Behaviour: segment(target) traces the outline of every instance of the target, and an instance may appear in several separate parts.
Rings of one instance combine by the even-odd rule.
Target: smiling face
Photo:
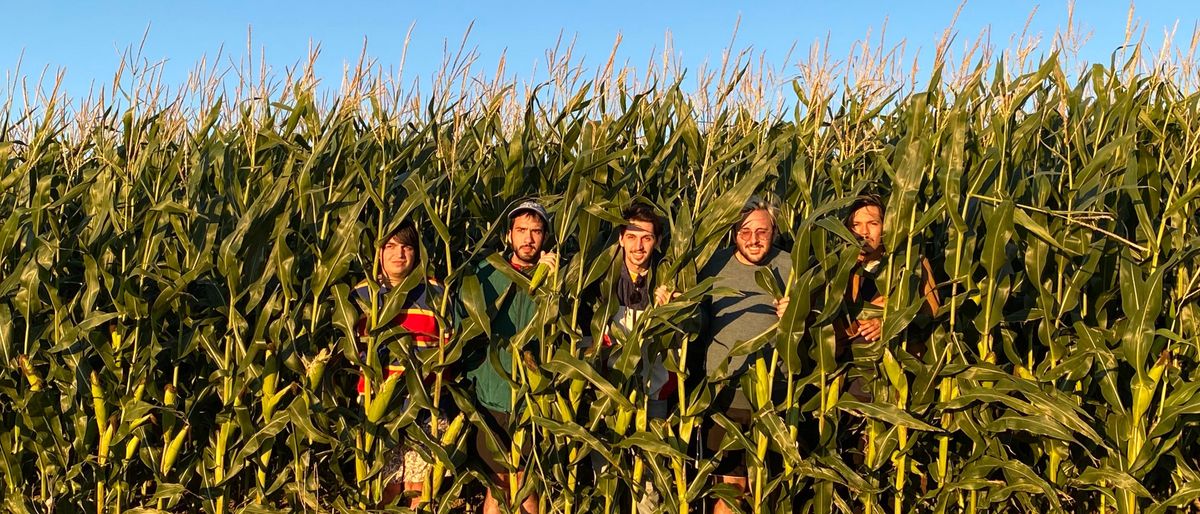
[[[513,250],[513,259],[515,263],[527,266],[536,264],[540,256],[545,236],[545,224],[541,217],[532,213],[522,213],[513,218],[508,237],[509,244]]]
[[[400,236],[393,236],[384,245],[380,252],[381,267],[384,275],[390,285],[396,285],[411,273],[417,264],[417,249],[412,246],[401,241]]]
[[[655,246],[657,242],[657,235],[654,231],[654,226],[651,222],[634,220],[628,222],[618,242],[623,251],[625,265],[630,271],[637,272],[645,271],[648,265]]]
[[[735,239],[738,260],[744,264],[753,265],[758,265],[765,261],[770,250],[771,244],[774,237],[775,227],[774,221],[770,213],[764,209],[756,209],[748,214],[738,228]]]
[[[883,229],[883,215],[879,206],[869,205],[860,208],[853,213],[849,223],[851,231],[863,241],[862,255],[878,253],[881,249]]]

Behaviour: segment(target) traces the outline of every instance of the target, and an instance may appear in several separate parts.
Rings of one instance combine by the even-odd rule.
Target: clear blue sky
[[[44,69],[66,69],[66,91],[73,96],[83,95],[91,85],[110,82],[124,49],[146,39],[143,56],[152,61],[164,60],[163,77],[168,85],[178,85],[203,55],[213,56],[223,44],[226,56],[239,58],[246,53],[248,29],[252,29],[255,57],[262,51],[276,72],[303,59],[311,42],[321,43],[322,52],[317,71],[331,85],[336,85],[344,63],[356,60],[366,37],[369,54],[386,67],[398,67],[407,29],[415,23],[404,76],[429,78],[439,68],[445,43],[455,48],[470,23],[475,23],[468,45],[479,49],[479,65],[490,70],[506,49],[510,74],[525,75],[536,66],[543,69],[545,52],[560,36],[577,38],[576,52],[591,69],[603,64],[618,32],[624,36],[620,57],[641,68],[655,50],[661,52],[666,32],[672,33],[676,54],[694,71],[702,61],[719,62],[739,15],[742,19],[736,47],[751,46],[779,66],[794,42],[803,55],[812,42],[830,37],[832,55],[843,56],[851,43],[870,33],[875,40],[886,20],[888,42],[907,41],[910,57],[920,48],[927,55],[955,14],[957,0],[912,1],[672,2],[651,0],[595,2],[439,2],[217,1],[175,2],[159,1],[65,2],[19,2],[5,6],[7,23],[0,35],[0,66],[9,80],[20,58],[22,75],[35,78]],[[1044,36],[1044,49],[1057,28],[1066,25],[1066,1],[969,0],[957,23],[960,41],[973,38],[990,25],[994,44],[1006,47],[1010,36],[1021,31],[1032,8],[1039,7],[1030,32]],[[1080,0],[1076,8],[1076,22],[1093,35],[1083,54],[1084,59],[1105,62],[1124,38],[1128,2],[1112,0]],[[1200,3],[1187,0],[1143,0],[1137,4],[1136,17],[1148,31],[1148,39],[1156,49],[1164,31],[1179,23],[1178,43],[1186,46],[1200,13]]]

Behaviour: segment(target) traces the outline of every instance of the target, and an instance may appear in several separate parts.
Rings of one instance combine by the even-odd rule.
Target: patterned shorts
[[[410,448],[403,443],[389,450],[387,462],[383,471],[383,475],[388,482],[402,478],[405,483],[422,482],[431,467],[432,463],[425,460],[421,453]],[[439,415],[438,420],[439,435],[448,429],[448,421]],[[421,424],[426,433],[430,432],[429,421],[427,420]]]

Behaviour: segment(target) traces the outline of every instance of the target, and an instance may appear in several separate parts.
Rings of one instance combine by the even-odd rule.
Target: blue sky
[[[214,57],[223,44],[227,61],[245,56],[248,30],[252,30],[255,59],[263,52],[275,72],[304,59],[311,42],[322,45],[317,72],[335,86],[344,64],[357,60],[366,37],[368,53],[386,67],[399,67],[407,30],[413,26],[404,76],[428,78],[439,70],[445,44],[456,48],[469,24],[475,22],[467,45],[479,49],[479,67],[493,69],[501,53],[506,51],[509,73],[525,77],[536,67],[544,70],[545,51],[560,37],[576,39],[575,51],[591,69],[604,64],[618,32],[624,37],[619,56],[641,69],[655,51],[661,53],[666,32],[671,32],[675,54],[693,71],[705,60],[718,63],[740,15],[741,23],[735,47],[749,46],[779,66],[794,43],[802,56],[812,42],[829,38],[832,55],[843,56],[853,42],[870,34],[875,41],[886,21],[888,42],[906,40],[910,57],[920,49],[926,57],[955,13],[958,1],[919,1],[669,2],[665,1],[553,2],[263,2],[247,0],[199,2],[134,1],[118,2],[23,2],[6,5],[6,28],[0,32],[0,66],[9,81],[20,59],[22,76],[35,78],[44,70],[66,69],[65,89],[72,96],[84,95],[92,85],[109,82],[125,49],[145,39],[143,58],[163,62],[163,78],[169,85],[179,85],[202,56]],[[1039,8],[1029,31],[1044,36],[1044,49],[1057,28],[1067,24],[1067,2],[970,0],[957,21],[960,42],[974,37],[990,25],[994,44],[1005,47],[1011,35],[1021,31],[1031,10]],[[1075,22],[1092,35],[1081,57],[1103,63],[1124,39],[1128,1],[1082,0],[1076,6]],[[1178,23],[1180,44],[1187,44],[1200,13],[1200,1],[1139,1],[1135,13],[1156,49],[1165,31]]]

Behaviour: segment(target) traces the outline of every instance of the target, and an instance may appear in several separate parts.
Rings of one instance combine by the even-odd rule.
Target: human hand
[[[522,351],[522,359],[525,366],[527,370],[538,370],[539,367],[535,358],[532,352],[528,351]]]
[[[862,337],[869,342],[873,342],[879,339],[882,334],[882,321],[879,319],[866,319],[857,321],[858,329],[858,335]]]
[[[662,305],[682,295],[680,293],[669,289],[664,284],[656,288],[654,292],[655,304],[658,305]]]
[[[790,302],[789,298],[785,296],[777,299],[773,301],[776,311],[777,317],[782,318]]]
[[[551,252],[544,252],[539,259],[539,264],[544,264],[551,269],[557,269],[558,265],[558,257],[557,253]]]

